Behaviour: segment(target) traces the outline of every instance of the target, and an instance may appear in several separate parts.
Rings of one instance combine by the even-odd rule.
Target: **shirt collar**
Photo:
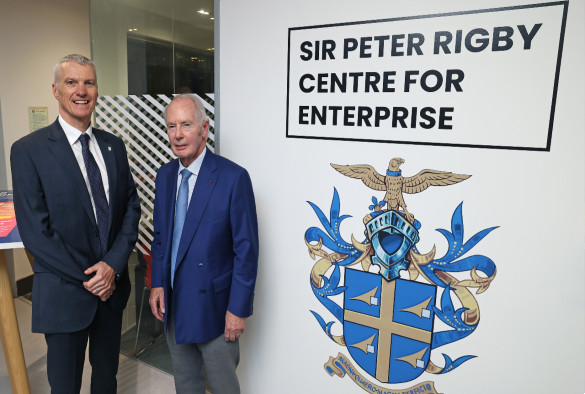
[[[205,147],[201,154],[187,167],[183,166],[180,159],[178,160],[179,162],[179,167],[178,171],[179,173],[185,168],[187,168],[190,172],[196,176],[198,176],[199,173],[202,165],[203,160],[207,150],[207,147]]]
[[[92,128],[91,124],[84,133],[83,133],[76,128],[72,126],[65,121],[61,115],[59,115],[58,120],[67,138],[70,145],[72,145],[78,141],[79,137],[83,134],[87,134],[91,140],[92,136]]]

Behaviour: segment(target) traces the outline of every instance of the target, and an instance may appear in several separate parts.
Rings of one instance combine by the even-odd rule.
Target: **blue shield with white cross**
[[[353,359],[368,373],[382,383],[398,383],[410,381],[420,376],[427,366],[430,359],[434,317],[433,307],[436,299],[436,286],[402,279],[387,281],[381,275],[352,269],[345,269],[344,313],[344,335],[347,348]]]

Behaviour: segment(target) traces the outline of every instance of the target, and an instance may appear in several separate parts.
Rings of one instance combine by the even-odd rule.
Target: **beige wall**
[[[52,122],[58,114],[57,102],[51,92],[54,65],[59,58],[70,53],[80,53],[90,57],[89,0],[21,0],[17,1],[0,0],[0,97],[2,129],[4,141],[4,150],[2,158],[6,164],[6,184],[0,187],[12,188],[9,158],[11,145],[18,139],[28,133],[28,106],[49,107],[49,121]],[[16,280],[32,274],[23,251],[19,250],[14,253],[14,276]]]

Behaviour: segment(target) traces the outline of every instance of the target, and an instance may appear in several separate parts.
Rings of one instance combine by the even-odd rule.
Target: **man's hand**
[[[151,307],[152,312],[155,317],[156,318],[161,321],[164,321],[165,305],[164,295],[164,291],[163,287],[157,287],[151,289],[151,295],[150,293],[149,303]]]
[[[226,342],[234,341],[242,335],[244,331],[245,325],[245,318],[239,317],[235,315],[228,311],[227,310],[225,320],[226,318],[225,330],[224,335]]]
[[[99,297],[103,301],[107,300],[112,294],[115,289],[115,271],[106,263],[101,261],[84,271],[84,274],[88,275],[95,274],[89,281],[83,282],[84,287],[93,294]]]
[[[109,299],[116,287],[115,286],[115,282],[111,291],[107,292],[102,296],[99,297],[101,301],[105,302],[106,301]]]

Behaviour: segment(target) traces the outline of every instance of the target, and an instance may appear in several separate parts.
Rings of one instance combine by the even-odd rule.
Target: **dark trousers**
[[[48,348],[47,355],[47,372],[52,394],[76,394],[80,393],[87,344],[89,338],[89,360],[92,367],[91,388],[91,394],[115,394],[117,387],[116,375],[118,370],[122,317],[122,313],[114,312],[108,302],[99,301],[96,313],[90,326],[83,330],[71,333],[44,334]]]

